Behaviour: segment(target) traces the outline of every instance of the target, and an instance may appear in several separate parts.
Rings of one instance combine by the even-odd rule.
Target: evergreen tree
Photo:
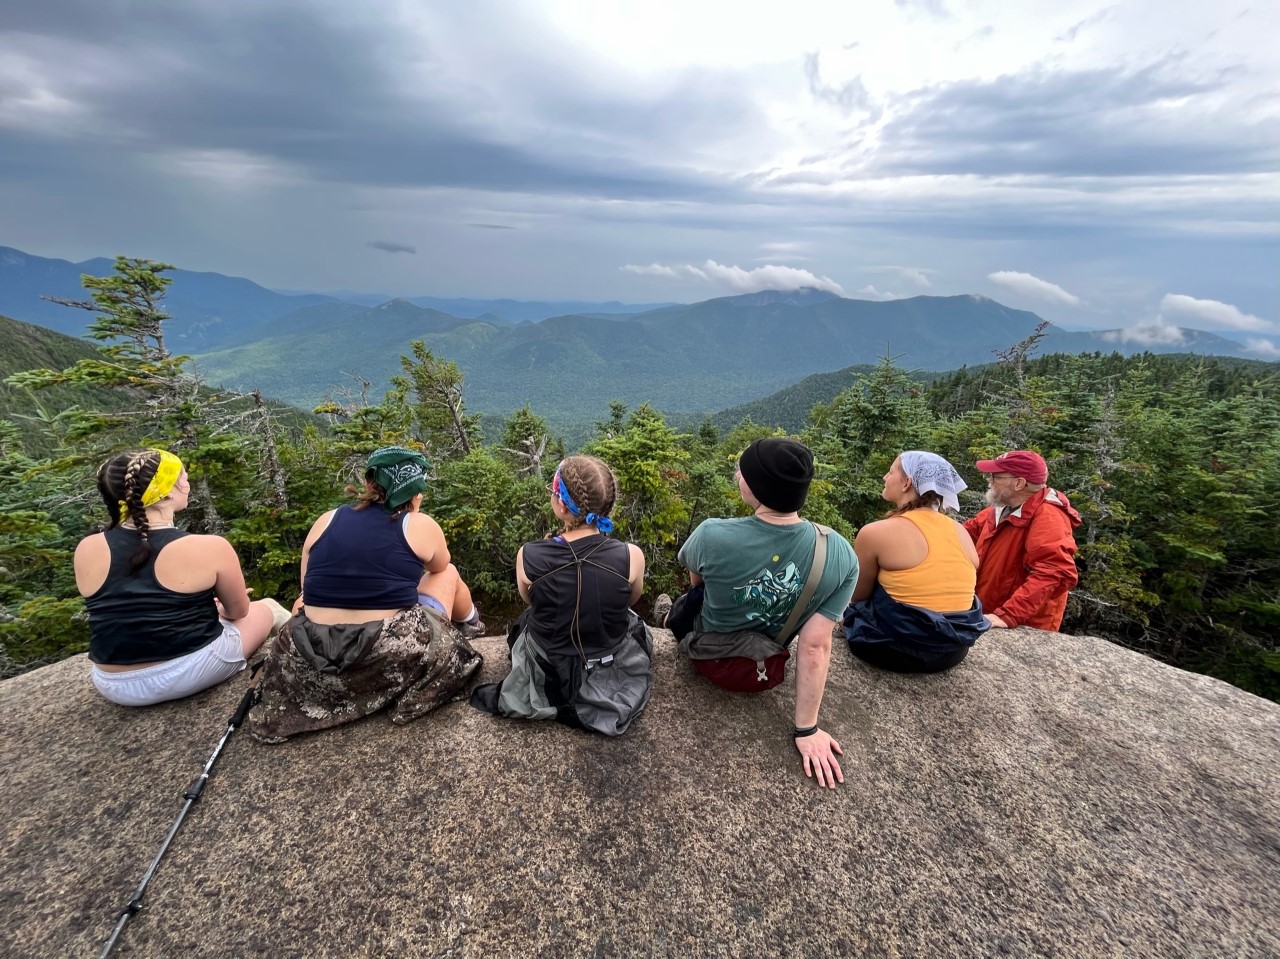
[[[821,500],[829,500],[847,521],[858,527],[880,516],[885,508],[881,495],[884,474],[902,450],[921,448],[929,434],[931,419],[919,384],[886,355],[870,374],[859,374],[854,385],[837,396],[830,405],[815,407],[804,439],[815,453],[830,486],[817,491]]]
[[[480,416],[466,414],[463,397],[463,376],[456,364],[436,356],[427,349],[423,340],[415,340],[410,343],[411,356],[401,356],[402,374],[391,379],[397,400],[409,402],[413,415],[417,441],[435,459],[443,460],[455,455],[465,456],[472,452],[476,440],[480,435]]]
[[[680,532],[688,529],[691,512],[680,491],[681,484],[687,480],[688,452],[681,446],[681,435],[668,427],[661,415],[645,403],[623,420],[620,404],[611,404],[612,419],[601,427],[602,435],[584,448],[585,453],[599,457],[610,466],[618,480],[619,500],[612,514],[620,537],[638,545],[646,555],[650,580],[656,590],[670,592],[677,587],[678,565],[674,556]]]
[[[532,411],[528,404],[510,416],[505,423],[501,442],[498,450],[520,475],[540,477],[545,473],[544,464],[548,457],[551,438],[546,421]]]

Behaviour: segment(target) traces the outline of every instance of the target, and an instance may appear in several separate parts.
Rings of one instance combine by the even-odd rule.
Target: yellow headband
[[[148,450],[159,454],[160,461],[155,473],[142,496],[142,504],[144,508],[154,505],[166,496],[173,489],[183,470],[183,465],[180,459],[169,451],[155,450]],[[127,504],[123,501],[118,501],[120,506],[120,518],[122,522],[129,518]]]

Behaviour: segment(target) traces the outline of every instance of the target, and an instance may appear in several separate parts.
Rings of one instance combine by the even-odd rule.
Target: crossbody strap
[[[800,617],[815,593],[824,571],[827,554],[827,537],[831,530],[824,525],[810,522],[816,532],[813,560],[803,589],[789,617],[777,635],[777,642],[785,648],[797,629]]]

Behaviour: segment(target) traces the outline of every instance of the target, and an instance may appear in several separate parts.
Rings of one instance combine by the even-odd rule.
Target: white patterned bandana
[[[934,453],[922,451],[906,451],[901,454],[900,461],[904,474],[910,478],[917,495],[921,495],[927,492],[935,492],[942,497],[944,508],[959,512],[959,504],[957,494],[967,488],[967,484],[948,461]]]

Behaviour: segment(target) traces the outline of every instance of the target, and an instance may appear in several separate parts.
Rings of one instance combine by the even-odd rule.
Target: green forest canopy
[[[84,278],[91,300],[72,305],[92,310],[98,348],[59,351],[33,326],[24,333],[31,369],[7,369],[0,435],[0,674],[8,674],[85,650],[88,628],[70,569],[77,540],[103,518],[91,472],[110,451],[132,445],[158,445],[182,455],[193,478],[193,502],[184,517],[192,530],[224,534],[235,544],[255,594],[290,602],[297,595],[297,562],[302,539],[315,516],[338,503],[373,447],[395,442],[423,449],[436,467],[424,506],[444,527],[455,561],[484,604],[516,603],[512,562],[519,546],[552,528],[545,485],[564,449],[539,413],[525,406],[482,434],[479,418],[466,412],[463,377],[457,367],[416,342],[387,387],[321,406],[314,417],[286,414],[256,396],[203,388],[191,374],[187,357],[170,355],[164,344],[165,264],[119,257],[112,277]],[[1271,699],[1280,699],[1280,565],[1276,515],[1280,493],[1280,405],[1276,365],[1184,356],[1056,355],[1034,359],[1039,332],[1009,350],[997,365],[943,375],[926,386],[887,358],[811,408],[799,436],[815,449],[819,470],[805,513],[848,534],[882,514],[881,476],[901,449],[926,448],[947,457],[978,487],[973,460],[1015,447],[1037,448],[1051,463],[1051,484],[1069,495],[1084,519],[1078,534],[1081,582],[1072,595],[1064,630],[1102,636],[1180,666],[1214,675]],[[608,461],[619,479],[618,535],[639,544],[649,560],[648,597],[680,588],[677,548],[702,518],[742,513],[732,475],[737,456],[751,439],[780,432],[768,421],[678,431],[648,404],[630,410],[613,402],[582,448]],[[966,515],[981,506],[980,488],[961,497]]]

